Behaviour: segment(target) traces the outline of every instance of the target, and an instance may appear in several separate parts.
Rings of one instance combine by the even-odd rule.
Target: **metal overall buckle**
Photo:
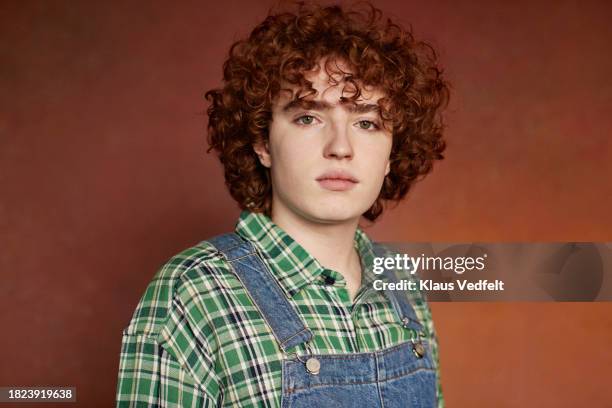
[[[315,357],[313,357],[313,353],[309,342],[305,342],[305,346],[307,353],[306,357],[302,357],[296,352],[290,353],[286,353],[290,356],[292,353],[296,359],[305,365],[306,370],[311,374],[316,375],[320,373],[321,364],[319,360]]]
[[[412,350],[414,355],[419,359],[423,358],[426,353],[426,349],[422,342],[421,337],[422,333],[417,331],[416,337],[412,335],[410,340],[412,344]],[[404,328],[409,328],[409,324],[410,320],[408,317],[402,317],[402,324]]]

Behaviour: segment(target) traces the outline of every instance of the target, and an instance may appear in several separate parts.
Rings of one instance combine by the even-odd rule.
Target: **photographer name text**
[[[452,282],[436,282],[430,279],[416,281],[412,280],[403,279],[396,282],[386,282],[382,280],[375,280],[373,284],[374,290],[405,290],[412,291],[416,290],[425,291],[453,291],[456,289],[463,291],[504,291],[504,281],[497,279],[494,281],[489,281],[485,279],[481,279],[477,281],[459,280]]]

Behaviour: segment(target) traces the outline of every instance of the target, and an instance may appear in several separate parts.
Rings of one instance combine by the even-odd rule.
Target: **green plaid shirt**
[[[157,273],[143,295],[128,326],[123,333],[117,392],[117,407],[279,407],[282,393],[281,362],[286,357],[278,346],[270,330],[240,282],[227,263],[210,243],[204,241],[172,257]],[[367,289],[378,276],[371,272],[374,254],[371,241],[360,229],[356,231],[355,242],[363,267],[362,286],[352,303],[342,274],[325,268],[279,227],[263,214],[242,212],[235,231],[257,245],[280,285],[314,336],[310,343],[312,352],[319,354],[373,352],[408,341],[413,333],[401,326],[392,307],[382,292]],[[416,297],[413,305],[416,314],[426,328],[435,365],[439,368],[437,342],[429,308],[424,298]],[[444,407],[438,371],[438,407]],[[302,344],[295,347],[297,353],[306,353]]]

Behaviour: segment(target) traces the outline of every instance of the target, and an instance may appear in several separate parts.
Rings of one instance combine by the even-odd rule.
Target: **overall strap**
[[[227,260],[271,329],[282,350],[285,351],[311,339],[313,335],[306,327],[296,311],[287,299],[273,274],[263,262],[254,245],[248,240],[244,239],[235,233],[228,233],[208,240]]]
[[[414,329],[418,331],[423,328],[421,323],[417,317],[409,299],[415,296],[412,293],[401,290],[393,290],[385,289],[384,294],[388,299],[402,323],[404,327]],[[384,257],[393,256],[395,255],[382,245],[377,243],[373,243],[373,249],[376,257]],[[383,274],[387,282],[397,282],[398,280],[393,269],[387,269],[382,262],[384,270]]]

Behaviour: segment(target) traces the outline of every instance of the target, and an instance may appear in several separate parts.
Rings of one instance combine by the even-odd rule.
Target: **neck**
[[[319,222],[302,217],[290,211],[276,211],[272,210],[272,221],[286,232],[310,254],[317,259],[323,267],[334,270],[342,274],[348,279],[350,273],[360,272],[360,265],[359,256],[354,247],[354,237],[358,224],[359,218],[333,223]]]

